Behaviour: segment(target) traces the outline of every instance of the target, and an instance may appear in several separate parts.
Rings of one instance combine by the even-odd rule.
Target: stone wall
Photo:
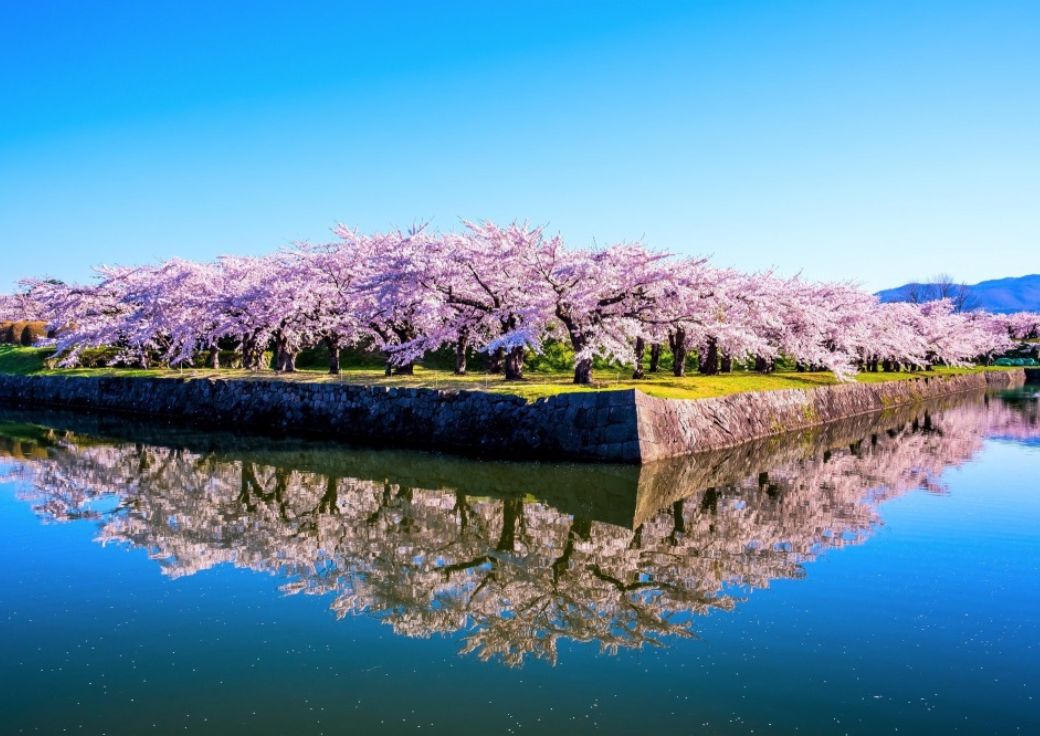
[[[251,432],[314,436],[358,442],[511,458],[559,459],[635,463],[729,447],[751,440],[944,395],[999,386],[1021,385],[1025,378],[1022,369],[948,377],[929,376],[877,384],[846,384],[809,389],[750,393],[696,401],[659,400],[631,390],[563,394],[529,403],[518,397],[479,392],[295,382],[258,379],[181,379],[177,378],[28,376],[0,375],[0,395],[8,405],[69,407],[94,411],[169,417],[199,425]]]
[[[1022,368],[954,376],[921,375],[912,379],[872,383],[850,383],[816,387],[808,390],[784,390],[738,394],[695,401],[679,401],[658,399],[639,393],[636,398],[641,462],[730,447],[755,439],[923,401],[955,393],[1022,386],[1026,379]]]
[[[568,393],[529,403],[519,397],[481,392],[249,379],[195,379],[104,376],[86,377],[0,375],[0,394],[8,405],[70,407],[94,411],[151,415],[186,420],[199,425],[245,431],[345,439],[357,442],[503,457],[639,462],[634,391]]]

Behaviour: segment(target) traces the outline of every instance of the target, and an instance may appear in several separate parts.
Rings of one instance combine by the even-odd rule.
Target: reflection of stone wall
[[[709,488],[723,488],[758,478],[762,486],[774,484],[778,478],[769,476],[769,471],[828,462],[848,454],[862,458],[866,452],[883,454],[894,475],[884,483],[895,486],[907,469],[897,459],[900,455],[910,458],[909,462],[924,466],[927,453],[913,439],[919,435],[933,434],[936,416],[942,417],[941,428],[957,431],[946,436],[941,456],[944,463],[961,456],[958,441],[973,447],[990,430],[990,417],[1001,414],[985,400],[985,394],[973,393],[942,397],[873,413],[860,415],[803,430],[762,438],[731,447],[673,457],[643,464],[640,468],[634,525],[697,491]],[[1006,423],[1021,427],[1021,416],[1017,414]]]
[[[733,446],[745,441],[949,394],[998,386],[1021,385],[1025,376],[1020,368],[1003,372],[947,377],[930,376],[878,384],[846,384],[812,389],[739,394],[722,398],[693,401],[654,399],[634,390],[564,394],[528,403],[517,397],[473,391],[449,391],[258,380],[116,377],[0,376],[0,394],[11,403],[28,406],[48,405],[174,417],[209,426],[342,438],[376,443],[510,457],[562,458],[616,462],[640,462]]]

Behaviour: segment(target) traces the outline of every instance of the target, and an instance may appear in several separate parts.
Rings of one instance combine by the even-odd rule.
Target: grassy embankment
[[[707,398],[741,392],[806,388],[839,383],[831,373],[803,373],[784,371],[764,375],[753,372],[740,371],[714,376],[702,376],[697,373],[678,379],[669,372],[650,374],[643,380],[630,380],[631,369],[600,369],[595,372],[596,382],[591,386],[575,386],[570,371],[552,370],[529,370],[525,381],[507,383],[500,377],[477,371],[465,376],[455,376],[449,371],[416,366],[414,376],[384,377],[382,369],[345,367],[340,376],[331,376],[320,370],[303,370],[290,374],[280,374],[269,371],[251,372],[238,369],[183,369],[81,368],[57,369],[48,368],[45,361],[49,354],[47,349],[0,345],[0,373],[27,375],[106,376],[137,376],[203,378],[220,377],[246,380],[273,379],[290,381],[335,382],[354,384],[480,390],[517,395],[530,400],[571,391],[638,389],[649,395],[662,398],[691,399]],[[856,377],[858,381],[869,383],[907,379],[924,375],[955,375],[987,370],[983,368],[938,368],[927,373],[863,373]]]

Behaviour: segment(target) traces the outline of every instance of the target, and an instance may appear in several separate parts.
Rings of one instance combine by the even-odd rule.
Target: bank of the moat
[[[957,393],[1022,386],[1027,374],[1021,368],[957,375],[921,375],[899,381],[831,385],[810,389],[743,393],[702,400],[657,399],[634,390],[566,393],[529,403],[520,397],[482,392],[255,380],[128,377],[0,376],[0,394],[9,405],[67,407],[94,411],[160,416],[211,427],[337,438],[351,441],[500,457],[643,463],[669,457],[730,447],[752,440]]]

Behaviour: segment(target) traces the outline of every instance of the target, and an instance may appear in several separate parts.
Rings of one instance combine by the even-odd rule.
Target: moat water
[[[1040,413],[1035,389],[953,399],[704,456],[636,467],[483,462],[427,454],[351,449],[315,442],[214,433],[72,413],[0,411],[0,732],[7,734],[452,734],[593,733],[616,734],[1040,734]]]

